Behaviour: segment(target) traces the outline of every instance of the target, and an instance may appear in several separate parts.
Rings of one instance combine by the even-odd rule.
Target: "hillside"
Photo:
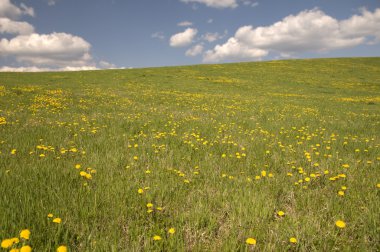
[[[62,244],[71,251],[261,251],[287,250],[292,251],[373,251],[380,250],[379,228],[380,224],[379,198],[380,192],[380,58],[344,58],[334,59],[291,60],[232,64],[75,72],[29,73],[0,73],[0,239],[8,250],[28,244],[36,251],[54,251]],[[31,231],[29,239],[18,237],[23,228]],[[17,236],[21,242],[6,240]]]

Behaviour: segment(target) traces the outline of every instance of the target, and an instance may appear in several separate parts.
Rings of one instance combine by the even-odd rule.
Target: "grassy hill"
[[[380,212],[379,208],[380,184],[380,58],[347,58],[334,59],[294,60],[231,64],[101,71],[38,73],[0,73],[0,238],[4,251],[28,245],[35,251],[54,251],[63,244],[71,251],[335,251],[380,251]],[[20,239],[20,231],[25,229],[31,232],[29,239],[25,231]]]

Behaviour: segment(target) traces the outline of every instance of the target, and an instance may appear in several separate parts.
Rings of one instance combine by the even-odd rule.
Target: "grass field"
[[[380,251],[380,58],[336,59],[296,60],[233,64],[103,71],[39,73],[0,73],[0,240],[4,251],[29,246],[35,251],[54,251],[62,245],[70,251]]]

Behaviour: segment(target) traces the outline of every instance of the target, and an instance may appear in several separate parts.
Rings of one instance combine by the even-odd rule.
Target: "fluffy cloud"
[[[94,70],[98,70],[100,69],[94,66],[88,66],[72,67],[70,66],[58,68],[36,67],[37,66],[25,67],[13,67],[3,66],[5,67],[0,67],[0,72],[42,72],[61,71],[77,71]]]
[[[0,17],[6,17],[12,19],[18,19],[20,16],[25,15],[34,16],[34,12],[33,8],[29,7],[28,8],[25,4],[21,4],[20,7],[18,7],[14,5],[9,1],[11,0],[0,0]]]
[[[204,4],[209,7],[220,8],[236,8],[238,5],[236,0],[181,0],[182,2],[189,3],[199,3]]]
[[[197,33],[198,32],[197,29],[191,28],[187,28],[184,32],[178,33],[171,36],[170,41],[170,46],[175,47],[182,47],[190,45],[193,41],[193,40]]]
[[[4,17],[0,17],[0,33],[17,34],[30,34],[34,32],[34,27],[28,23],[26,22],[24,22],[14,21],[8,18]]]
[[[34,16],[34,10],[23,4],[19,7],[13,4],[8,0],[0,0],[0,33],[15,34],[16,36],[10,39],[6,38],[0,39],[0,60],[4,59],[9,62],[17,63],[18,67],[10,67],[4,66],[0,68],[0,71],[50,71],[54,70],[61,71],[90,70],[97,69],[96,63],[92,60],[90,52],[91,47],[90,43],[80,37],[65,33],[38,34],[34,32],[34,27],[27,22],[15,21],[23,15]],[[98,65],[102,68],[115,68],[113,64],[101,60]]]
[[[186,26],[192,26],[193,24],[193,23],[188,21],[184,21],[179,23],[178,22],[177,26],[185,27]]]
[[[74,36],[70,34],[63,33],[41,34],[34,33],[30,35],[21,35],[11,39],[0,39],[0,56],[9,56],[14,57],[19,62],[40,65],[56,66],[60,67],[67,66],[79,66],[86,65],[92,59],[89,52],[91,47],[89,43],[80,37]]]
[[[361,15],[356,15],[346,20],[339,21],[327,15],[319,9],[301,11],[299,14],[287,16],[282,20],[270,26],[262,27],[243,26],[238,29],[233,37],[228,40],[225,44],[215,46],[215,48],[206,52],[203,60],[206,62],[216,62],[234,60],[246,60],[259,59],[271,52],[278,53],[282,55],[292,55],[304,52],[323,52],[338,49],[356,46],[363,43],[368,40],[368,37],[375,37],[378,42],[380,35],[378,27],[380,27],[380,9],[376,9],[373,13],[366,10],[362,10]]]
[[[194,46],[186,51],[185,55],[191,57],[192,57],[196,56],[202,53],[203,51],[203,46],[202,44],[198,44]]]

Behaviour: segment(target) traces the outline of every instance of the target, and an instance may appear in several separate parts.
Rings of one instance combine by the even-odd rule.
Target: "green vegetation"
[[[285,60],[284,61],[105,71],[40,73],[0,73],[0,239],[4,248],[11,243],[14,249],[28,244],[34,251],[54,251],[62,244],[70,251],[332,251],[380,251],[380,241],[380,169],[380,58]],[[30,230],[29,240],[26,231],[19,237],[22,229]],[[17,236],[20,241],[9,239]]]

